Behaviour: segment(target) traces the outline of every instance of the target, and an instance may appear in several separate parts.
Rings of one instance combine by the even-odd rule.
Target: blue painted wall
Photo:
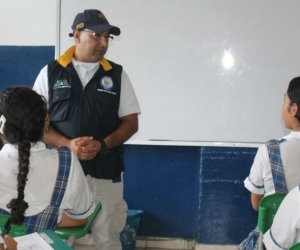
[[[257,149],[249,148],[238,148],[226,147],[222,148],[208,147],[201,148],[201,164],[200,195],[200,212],[198,238],[198,242],[209,243],[236,244],[242,241],[255,226],[257,222],[257,214],[252,208],[250,201],[250,194],[244,187],[243,181],[248,174]]]
[[[248,174],[256,152],[254,148],[214,147],[159,146],[127,145],[125,149],[125,162],[127,167],[125,174],[125,198],[130,208],[146,210],[146,214],[142,217],[140,234],[144,236],[171,237],[195,238],[202,243],[229,244],[237,244],[242,241],[255,226],[257,221],[257,214],[251,207],[249,192],[244,188],[243,181]]]
[[[0,80],[1,78],[0,87],[0,91],[4,90],[8,86],[15,85],[19,85],[32,86],[40,70],[50,61],[54,60],[55,48],[54,46],[0,46]]]
[[[196,239],[202,243],[237,244],[246,237],[251,229],[256,225],[257,215],[253,210],[250,203],[249,193],[244,189],[243,180],[248,174],[256,152],[253,148],[166,146],[126,145],[125,152],[126,171],[125,176],[125,197],[130,209],[142,209],[146,211],[141,222],[140,235],[146,236],[192,238]],[[0,46],[0,91],[11,85],[23,85],[32,86],[38,73],[42,67],[54,58],[54,46]]]

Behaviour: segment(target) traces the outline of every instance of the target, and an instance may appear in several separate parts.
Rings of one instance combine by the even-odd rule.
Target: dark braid
[[[7,119],[3,130],[4,134],[1,137],[2,141],[16,145],[18,147],[19,161],[19,172],[17,176],[18,186],[17,185],[18,197],[11,200],[7,205],[11,212],[12,218],[12,223],[21,224],[24,220],[24,216],[25,212],[28,207],[28,203],[23,199],[25,198],[24,194],[30,162],[29,160],[30,156],[31,143],[36,143],[42,138],[45,124],[45,118],[47,113],[44,98],[29,88],[25,87],[9,87],[4,91],[0,97],[0,116],[2,115]]]
[[[18,184],[17,190],[18,192],[18,198],[14,199],[13,198],[7,206],[7,207],[11,209],[12,221],[12,223],[17,224],[21,224],[24,220],[24,213],[27,208],[28,208],[28,204],[24,199],[24,191],[27,180],[27,175],[29,171],[29,161],[31,144],[28,142],[21,142],[16,145],[18,145],[19,159],[19,172],[17,176]]]

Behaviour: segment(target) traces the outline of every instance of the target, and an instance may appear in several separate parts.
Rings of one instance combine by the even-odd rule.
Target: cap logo
[[[98,17],[101,19],[106,20],[106,18],[102,13],[98,13]]]
[[[84,23],[82,22],[76,25],[76,29],[80,29],[84,27]]]

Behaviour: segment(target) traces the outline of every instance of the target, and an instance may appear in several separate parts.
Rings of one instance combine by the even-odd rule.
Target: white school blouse
[[[24,200],[29,204],[29,208],[25,212],[25,216],[30,216],[35,215],[44,210],[50,203],[58,171],[59,161],[59,155],[57,150],[53,149],[46,149],[46,145],[42,142],[39,142],[32,146],[30,152],[30,159],[29,172],[27,178],[28,180],[25,187],[25,196]],[[62,213],[65,209],[69,217],[76,219],[86,218],[93,212],[95,207],[93,203],[93,199],[81,166],[77,158],[73,152],[71,152],[71,167],[67,185],[60,209],[58,220],[60,222]],[[18,151],[16,146],[9,144],[5,144],[0,152],[0,208],[9,211],[7,205],[12,198],[17,198],[17,186],[18,160]]]
[[[290,191],[281,204],[274,218],[273,223],[270,229],[265,233],[263,237],[263,241],[265,245],[268,250],[277,250],[287,249],[295,243],[300,241],[300,196],[299,187],[297,186]]]
[[[273,180],[267,147],[263,145],[259,147],[256,155],[248,177],[245,179],[244,184],[247,189],[251,192],[257,194],[263,194],[267,195],[275,193],[275,188],[273,182]],[[288,135],[282,138],[287,140],[281,143],[280,146],[281,157],[286,179],[288,190],[291,190],[300,183],[300,132],[293,131]]]

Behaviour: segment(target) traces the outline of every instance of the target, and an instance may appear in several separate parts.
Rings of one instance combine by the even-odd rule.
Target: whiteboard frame
[[[56,0],[56,36],[55,53],[55,58],[56,60],[59,56],[60,48],[60,31],[61,15],[61,0]]]
[[[219,141],[221,142],[213,141],[183,141],[163,140],[130,140],[124,143],[127,145],[143,145],[166,146],[195,146],[218,147],[242,147],[257,148],[264,144],[264,143],[242,142],[225,142]],[[59,56],[61,44],[60,43],[60,39],[61,7],[61,0],[56,0],[57,7],[56,18],[56,35],[55,54],[55,58],[58,58]]]
[[[167,141],[147,140],[143,140],[145,141],[139,140],[130,140],[125,143],[127,145],[143,145],[164,146],[188,146],[205,147],[231,147],[252,148],[257,148],[263,145],[265,143],[252,143],[232,142],[219,142],[199,141]]]

